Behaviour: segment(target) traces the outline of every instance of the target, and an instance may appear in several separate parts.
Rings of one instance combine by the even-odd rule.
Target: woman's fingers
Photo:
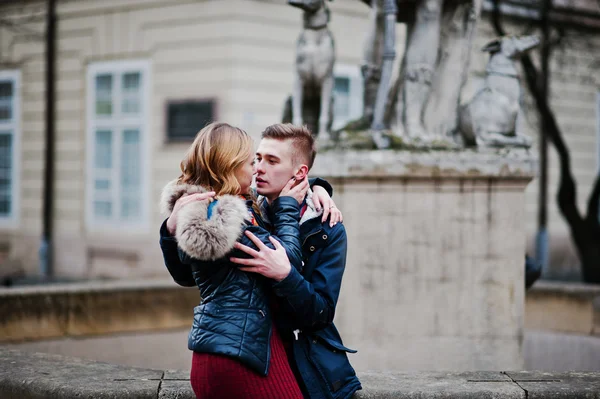
[[[183,207],[183,206],[195,201],[202,201],[215,196],[215,192],[210,192],[200,193],[196,193],[188,195],[183,196],[176,201],[175,207],[179,208]]]
[[[313,190],[313,195],[312,199],[316,210],[319,211],[321,210],[322,204],[320,195],[318,194],[315,187]]]
[[[329,215],[331,207],[331,206],[329,203],[332,201],[330,200],[326,202],[324,202],[323,207],[323,213],[321,222],[324,223],[327,219]]]
[[[341,222],[341,217],[342,215],[338,208],[331,208],[330,213],[330,227],[332,227],[339,222]]]

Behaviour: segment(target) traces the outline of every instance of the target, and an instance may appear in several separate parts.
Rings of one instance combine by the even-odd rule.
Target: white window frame
[[[11,213],[7,216],[0,215],[0,228],[13,228],[18,227],[20,211],[20,193],[21,187],[20,180],[21,148],[21,88],[21,74],[20,70],[0,70],[0,80],[9,80],[13,82],[13,105],[12,110],[13,120],[9,123],[0,122],[0,130],[7,128],[12,131],[12,156],[11,195]]]
[[[89,65],[87,72],[87,138],[86,155],[87,159],[86,176],[86,225],[88,230],[102,232],[113,231],[137,233],[149,229],[149,206],[150,190],[149,149],[151,93],[151,69],[150,62],[146,60],[122,60],[118,61],[97,62]],[[95,79],[98,74],[108,73],[113,74],[121,74],[127,72],[141,72],[140,116],[134,118],[118,117],[115,125],[108,123],[103,126],[116,126],[110,128],[115,132],[123,129],[132,124],[134,120],[141,120],[140,127],[140,165],[141,191],[140,218],[136,221],[130,221],[118,219],[108,221],[98,220],[94,218],[94,176],[95,132],[98,127],[103,127],[102,118],[96,118],[96,84]],[[120,79],[113,79],[112,104],[113,112],[120,109],[122,101],[120,90],[114,90],[120,83]],[[119,168],[115,166],[117,176],[121,177]],[[116,198],[121,198],[120,192],[117,192]],[[114,137],[119,135],[112,134],[115,143]]]
[[[350,107],[350,119],[341,121],[337,119],[335,113],[332,127],[333,131],[344,126],[344,125],[352,120],[360,118],[363,114],[363,97],[364,87],[362,74],[358,65],[339,64],[335,63],[333,73],[335,77],[348,78],[350,83],[349,101]]]

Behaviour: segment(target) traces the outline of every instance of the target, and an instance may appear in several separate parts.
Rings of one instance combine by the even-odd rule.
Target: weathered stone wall
[[[201,300],[197,289],[185,289],[177,287],[171,281],[146,281],[113,281],[79,284],[60,285],[0,290],[0,342],[35,340],[60,337],[70,337],[88,335],[102,335],[135,331],[146,331],[190,327],[193,316],[193,307]]]
[[[523,328],[524,295],[525,209],[524,191],[535,167],[527,154],[508,154],[434,151],[422,153],[385,152],[337,152],[321,154],[315,165],[314,174],[327,177],[336,187],[336,203],[343,210],[349,248],[345,275],[336,315],[336,322],[346,345],[362,349],[352,359],[357,368],[363,370],[434,370],[517,369],[522,368],[521,343]]]

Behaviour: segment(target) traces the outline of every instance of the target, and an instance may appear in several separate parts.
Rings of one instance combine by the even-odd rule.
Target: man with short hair
[[[312,200],[312,193],[310,189],[301,207],[300,231],[303,255],[302,271],[292,268],[283,248],[276,240],[272,240],[275,249],[270,249],[250,233],[246,233],[256,246],[259,251],[236,243],[237,248],[250,255],[250,259],[232,258],[243,270],[260,274],[273,280],[273,291],[276,297],[274,318],[286,346],[290,363],[305,397],[342,399],[351,397],[361,386],[354,370],[348,361],[347,354],[357,352],[344,346],[333,321],[346,260],[347,240],[345,229],[342,223],[328,223],[322,220],[323,210],[317,210]],[[301,181],[306,178],[316,156],[315,140],[307,128],[286,124],[276,124],[265,128],[256,155],[256,189],[261,198],[260,205],[263,222],[269,227],[270,211],[269,203],[276,198],[291,178]],[[173,249],[163,244],[163,229],[161,229],[161,245],[169,271],[177,268],[169,263],[178,261],[167,253]],[[171,273],[177,282],[178,277]]]

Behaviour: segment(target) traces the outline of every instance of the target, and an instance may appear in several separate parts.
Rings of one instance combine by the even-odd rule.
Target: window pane
[[[140,109],[140,104],[138,96],[125,96],[124,94],[123,98],[122,107],[122,112],[125,114],[135,114],[139,113]]]
[[[0,134],[0,216],[9,216],[11,213],[12,187],[12,133],[5,131],[1,131]]]
[[[112,206],[111,202],[107,201],[94,201],[94,216],[98,219],[103,220],[107,220],[111,218],[112,212]]]
[[[349,119],[350,113],[350,79],[343,77],[335,77],[334,94],[334,117],[337,121],[341,121],[345,122]]]
[[[135,219],[140,217],[141,189],[141,175],[140,171],[141,165],[140,161],[141,157],[140,150],[140,134],[138,129],[131,129],[123,132],[122,158],[121,161],[121,186],[122,190],[121,205],[121,216],[125,219]]]
[[[0,120],[4,120],[4,121],[12,119],[12,111],[13,89],[13,83],[9,81],[0,81]]]
[[[112,75],[107,74],[96,76],[96,115],[112,115]]]
[[[129,73],[123,74],[122,85],[123,90],[126,91],[132,91],[136,92],[139,90],[140,82],[140,75],[139,71],[134,73]]]
[[[109,190],[110,188],[110,181],[106,179],[96,179],[95,182],[95,189],[103,191],[104,190]]]
[[[350,82],[349,78],[345,77],[335,77],[334,92],[349,95],[350,89]]]
[[[112,168],[112,132],[109,130],[96,130],[95,155],[95,167],[101,169],[108,169]]]
[[[122,112],[126,114],[136,114],[140,112],[140,72],[134,73],[127,73],[122,76],[122,87],[123,93]]]

